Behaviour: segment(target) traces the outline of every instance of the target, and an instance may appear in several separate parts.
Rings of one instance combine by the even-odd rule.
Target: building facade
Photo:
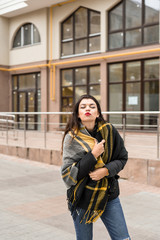
[[[48,112],[71,111],[74,104],[81,95],[86,93],[94,95],[100,102],[103,111],[159,111],[160,101],[160,29],[159,25],[160,17],[159,13],[160,5],[160,1],[156,0],[152,1],[148,0],[86,0],[77,0],[73,1],[67,1],[36,10],[10,17],[5,16],[0,16],[0,41],[1,45],[0,64],[0,112]],[[135,115],[126,117],[127,124],[150,124],[156,121],[154,116],[146,116]],[[38,129],[33,123],[42,120],[39,116],[29,115],[26,120],[27,122],[27,129]],[[116,116],[112,115],[109,120],[114,123],[121,123],[123,116]],[[24,122],[24,115],[16,117],[19,124],[20,129]],[[52,122],[56,119],[50,116],[47,121]],[[65,115],[61,120],[65,122]]]

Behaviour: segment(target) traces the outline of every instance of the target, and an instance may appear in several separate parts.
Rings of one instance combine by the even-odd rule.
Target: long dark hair
[[[105,122],[104,118],[102,114],[100,105],[96,98],[91,95],[85,94],[87,95],[82,95],[74,106],[73,108],[73,112],[67,124],[65,129],[63,138],[62,143],[62,147],[63,145],[64,139],[67,133],[70,131],[73,133],[73,137],[75,134],[74,130],[79,130],[80,128],[81,121],[79,117],[78,119],[78,114],[79,106],[80,102],[84,99],[91,99],[96,103],[99,115],[99,117],[95,120],[98,122],[100,121]]]

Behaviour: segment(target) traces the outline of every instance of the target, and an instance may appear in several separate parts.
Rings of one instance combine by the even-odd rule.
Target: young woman
[[[83,95],[75,105],[72,116],[67,124],[62,145],[63,145],[63,164],[61,170],[63,179],[67,188],[67,193],[68,205],[72,215],[76,232],[77,240],[92,240],[93,236],[93,223],[100,217],[108,231],[112,240],[125,240],[130,239],[128,232],[119,198],[118,174],[124,167],[128,159],[128,155],[121,137],[115,127],[105,121],[102,115],[100,106],[97,100],[92,95]]]

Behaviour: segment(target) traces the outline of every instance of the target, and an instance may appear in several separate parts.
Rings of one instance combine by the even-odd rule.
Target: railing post
[[[24,117],[24,147],[26,147],[26,114]]]
[[[16,130],[15,129],[15,119],[14,117],[13,130],[13,138],[16,139],[15,134]]]
[[[7,120],[7,124],[6,135],[6,143],[8,146],[8,115],[6,119]]]
[[[159,160],[159,116],[157,119],[157,157]]]
[[[125,145],[125,123],[126,125],[125,120],[125,115],[123,115],[123,140]]]
[[[46,118],[44,118],[44,148],[46,148],[46,138],[47,126],[46,127],[47,121],[46,123]]]

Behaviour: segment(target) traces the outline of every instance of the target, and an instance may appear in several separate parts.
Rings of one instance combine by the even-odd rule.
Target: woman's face
[[[78,113],[78,117],[80,118],[82,123],[85,125],[86,122],[95,123],[96,118],[99,117],[99,114],[97,106],[95,102],[91,99],[82,99],[79,105]]]

